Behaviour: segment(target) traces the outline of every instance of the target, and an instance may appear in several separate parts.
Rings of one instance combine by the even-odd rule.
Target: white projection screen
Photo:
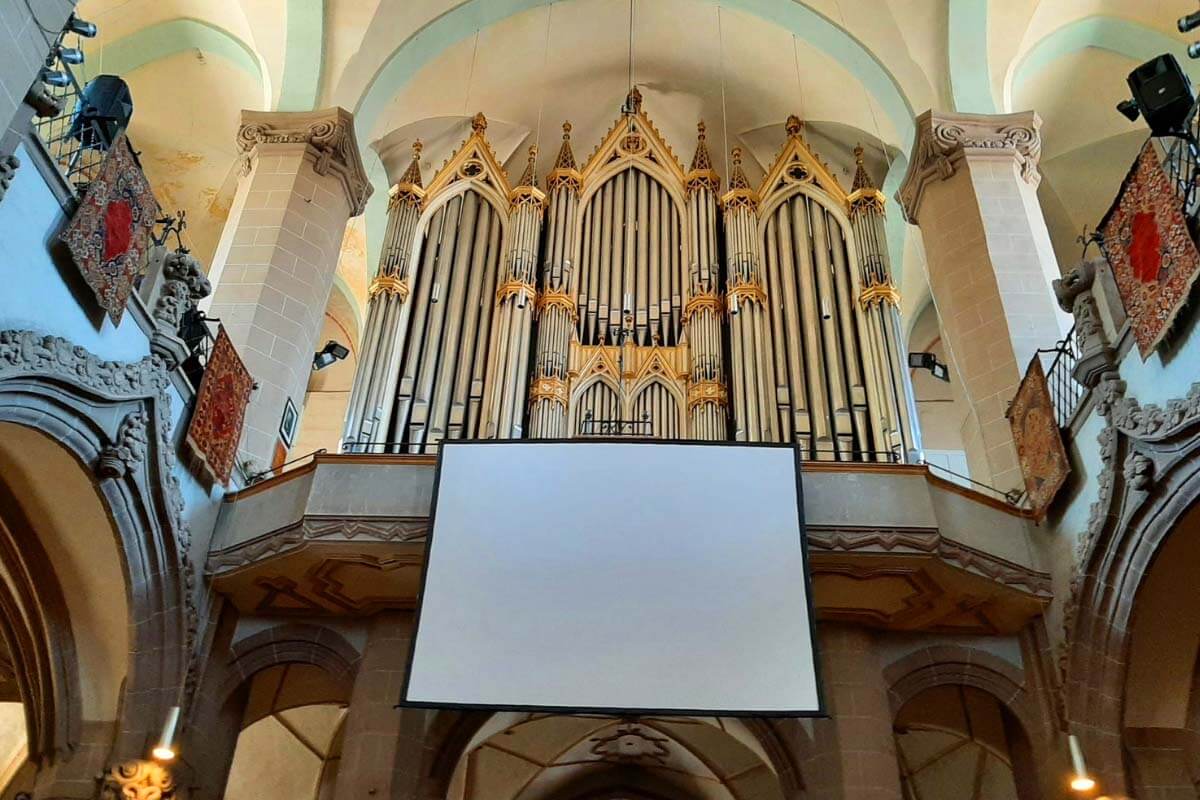
[[[442,442],[422,592],[402,706],[605,713],[798,716],[823,714],[816,663],[798,465],[793,448],[786,446],[704,443],[606,442]]]

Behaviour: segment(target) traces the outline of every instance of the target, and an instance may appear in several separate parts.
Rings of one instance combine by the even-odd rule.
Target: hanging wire
[[[472,53],[464,99],[463,116],[467,116],[469,112],[469,101],[477,55],[480,31],[477,29],[475,33],[474,38]]]
[[[799,108],[798,109],[798,114],[801,120],[806,120],[804,105],[804,94],[799,65],[797,37],[793,32],[792,37],[794,64],[797,86]]]
[[[548,54],[550,39],[554,0],[550,0],[547,4],[547,18],[543,57],[541,91],[535,136],[535,144],[536,152],[541,152],[540,145],[540,138],[542,130],[543,112],[544,112],[548,81],[547,76]]]
[[[629,5],[629,24],[628,33],[629,37],[628,46],[628,91],[632,91],[634,87],[634,4],[634,0],[630,0]]]
[[[730,181],[732,177],[730,172],[729,159],[730,148],[729,144],[727,122],[726,89],[726,83],[723,52],[723,34],[721,6],[718,2],[716,7],[717,15],[717,20],[721,98],[722,131],[726,181]]]

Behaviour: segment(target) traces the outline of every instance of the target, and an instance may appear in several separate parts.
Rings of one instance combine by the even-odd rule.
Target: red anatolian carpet
[[[1116,200],[1099,226],[1103,249],[1113,271],[1116,284],[1142,358],[1146,360],[1168,332],[1180,309],[1187,301],[1192,285],[1200,271],[1200,254],[1188,230],[1181,206],[1182,201],[1174,190],[1150,141],[1145,145],[1124,182]]]
[[[60,237],[66,245],[83,277],[114,324],[119,324],[150,245],[150,237],[159,209],[149,184],[123,133],[109,149],[97,175],[89,185],[79,207]]]
[[[215,478],[223,484],[228,484],[235,464],[247,406],[254,387],[254,382],[225,331],[221,327],[206,366],[187,434],[187,442],[193,451]]]
[[[1050,504],[1070,473],[1070,466],[1057,423],[1045,376],[1039,356],[1035,354],[1007,413],[1010,422],[1019,462],[1035,518],[1041,520]]]

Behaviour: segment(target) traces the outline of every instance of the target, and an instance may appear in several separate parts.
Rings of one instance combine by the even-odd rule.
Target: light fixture
[[[939,361],[933,353],[924,352],[918,353],[910,352],[908,355],[908,366],[913,369],[926,369],[936,378],[944,382],[949,382],[950,379],[947,365]]]
[[[338,361],[345,359],[350,353],[349,349],[335,340],[329,340],[322,349],[314,354],[312,366],[313,371],[318,371]]]
[[[1073,768],[1073,774],[1070,781],[1070,787],[1073,791],[1081,793],[1092,791],[1096,786],[1096,782],[1087,772],[1081,747],[1077,736],[1072,734],[1067,737]]]
[[[62,62],[71,65],[78,65],[83,63],[85,59],[83,51],[80,48],[60,46],[57,49],[57,57]]]
[[[80,19],[76,15],[72,14],[69,18],[64,29],[69,32],[85,38],[94,38],[97,34],[97,27],[94,23]]]
[[[153,757],[159,761],[172,761],[176,756],[174,741],[180,715],[180,706],[172,706],[168,711],[161,737],[152,750]]]
[[[43,69],[40,76],[42,81],[47,84],[59,88],[65,88],[71,84],[71,77],[64,72],[56,70]]]

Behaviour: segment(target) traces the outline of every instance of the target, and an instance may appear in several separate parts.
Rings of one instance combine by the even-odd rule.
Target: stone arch
[[[1129,793],[1132,788],[1124,730],[1125,692],[1132,639],[1135,599],[1157,554],[1188,510],[1200,502],[1200,384],[1194,384],[1186,398],[1170,401],[1163,406],[1141,406],[1136,399],[1124,397],[1124,383],[1111,372],[1096,387],[1097,410],[1108,423],[1099,436],[1101,464],[1099,492],[1081,549],[1082,555],[1065,607],[1063,677],[1065,712],[1070,731],[1080,736],[1089,764],[1108,793]]]
[[[105,361],[62,338],[25,331],[0,331],[0,423],[13,423],[49,439],[66,451],[93,483],[113,528],[120,580],[127,611],[128,651],[124,685],[119,689],[118,728],[112,754],[115,759],[141,757],[165,715],[190,690],[190,669],[196,629],[191,565],[188,556],[190,536],[183,514],[184,505],[175,470],[168,374],[161,359],[153,355],[136,362]],[[69,736],[61,744],[74,748]]]
[[[349,696],[361,657],[357,650],[339,634],[328,628],[312,624],[290,623],[266,629],[237,642],[232,649],[233,655],[220,696],[226,699],[256,674],[272,666],[287,664],[307,664],[321,668],[345,689],[346,696]]]
[[[487,738],[486,730],[505,712],[467,711],[438,711],[433,713],[426,728],[424,754],[420,772],[418,797],[446,799],[456,767],[481,737]],[[730,734],[741,741],[743,734],[754,739],[748,744],[765,758],[778,780],[785,800],[803,797],[806,788],[798,765],[810,754],[811,740],[803,725],[797,719],[775,720],[760,718],[738,718],[725,721],[741,727],[741,731]],[[592,800],[586,793],[578,800]]]

